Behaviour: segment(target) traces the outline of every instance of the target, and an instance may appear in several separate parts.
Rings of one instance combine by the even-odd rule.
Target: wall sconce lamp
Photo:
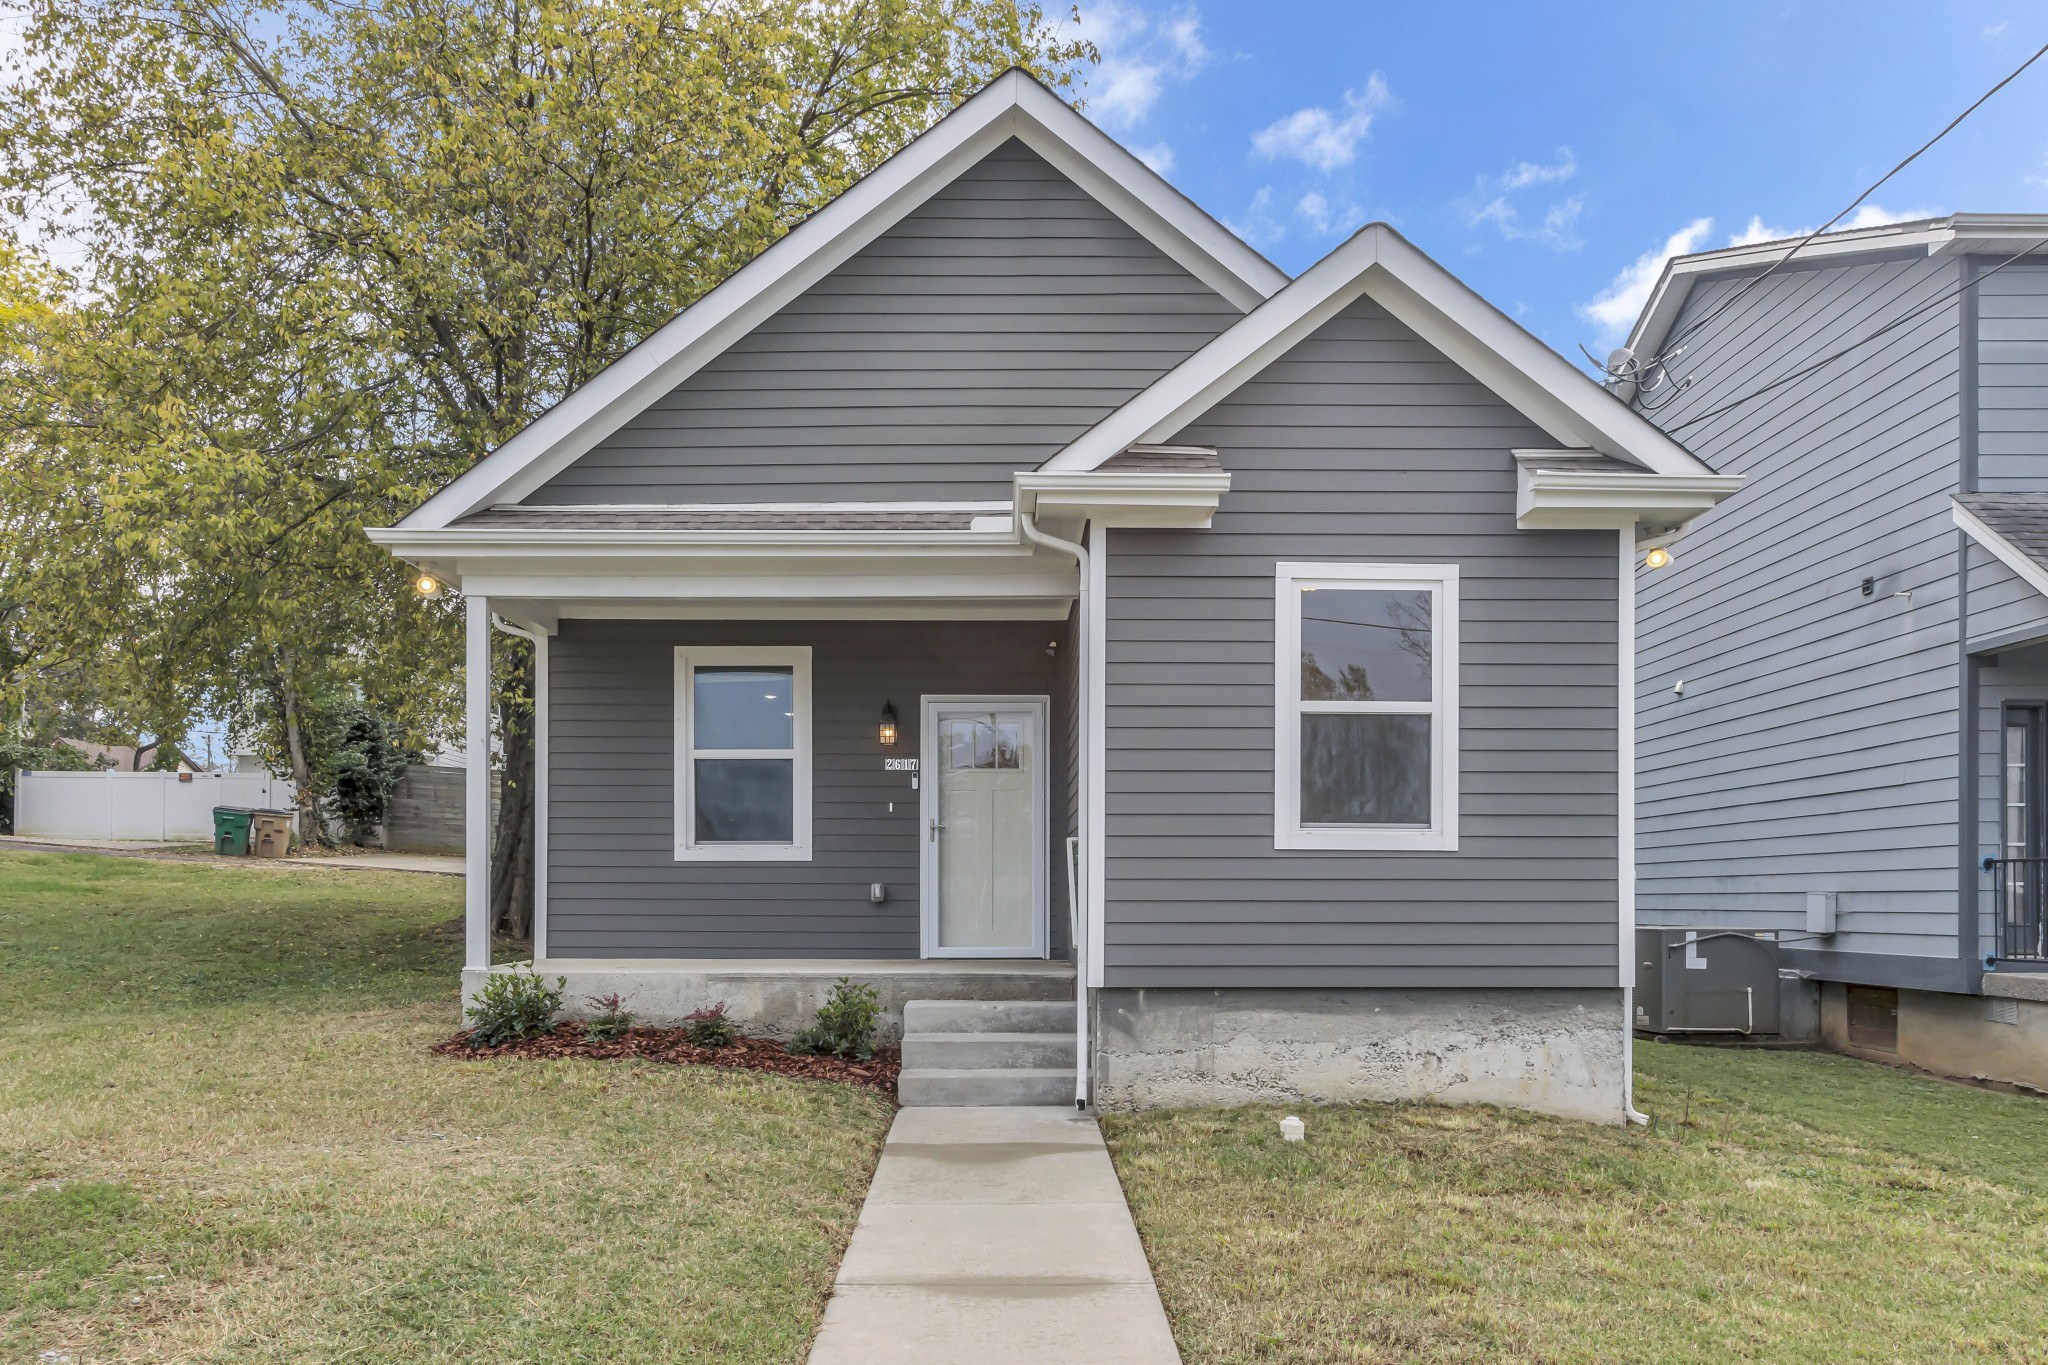
[[[891,702],[885,700],[878,728],[878,742],[885,747],[894,746],[897,742],[897,714]]]
[[[1652,549],[1645,555],[1644,562],[1646,568],[1653,569],[1660,569],[1668,566],[1671,561],[1671,556],[1668,550],[1660,546]]]

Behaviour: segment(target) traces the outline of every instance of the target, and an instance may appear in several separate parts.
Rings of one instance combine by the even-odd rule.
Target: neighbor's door
[[[923,873],[924,951],[927,956],[986,957],[1044,957],[1047,949],[1045,700],[1003,698],[927,699],[923,721]]]

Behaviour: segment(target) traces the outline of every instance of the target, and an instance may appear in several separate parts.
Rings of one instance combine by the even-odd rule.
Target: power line
[[[1868,187],[1835,216],[1807,234],[1764,271],[1746,282],[1744,286],[1703,316],[1662,341],[1657,355],[1636,367],[1635,373],[1640,375],[1669,358],[1674,348],[1687,337],[1738,303],[1808,245],[1865,202],[1878,189],[1939,142],[1986,102],[2015,80],[2048,52],[2048,44],[2044,44],[2009,74],[1988,90],[1934,135]]]
[[[2048,246],[2048,237],[2031,244],[1920,307],[1900,316],[1832,353],[1714,408],[1676,423],[1666,430],[1674,432],[1730,411],[1810,374],[1850,354],[1859,348],[1956,299],[1973,287],[2021,259]]]

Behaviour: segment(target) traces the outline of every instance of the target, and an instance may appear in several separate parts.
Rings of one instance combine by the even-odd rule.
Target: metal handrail
[[[1991,875],[1992,902],[1996,920],[1994,936],[1996,959],[2019,961],[2048,961],[2048,857],[1999,858],[1986,856],[1982,861],[1982,869]]]

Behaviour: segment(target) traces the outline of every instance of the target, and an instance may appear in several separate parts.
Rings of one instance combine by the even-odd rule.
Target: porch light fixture
[[[437,579],[430,575],[423,574],[415,580],[414,587],[419,594],[424,597],[433,597],[439,592],[441,585]]]
[[[897,714],[891,702],[885,700],[878,729],[878,742],[885,747],[895,746],[897,740]]]
[[[1668,550],[1662,547],[1658,547],[1650,550],[1646,555],[1644,561],[1646,567],[1650,569],[1660,569],[1666,567],[1671,561],[1671,556]]]

